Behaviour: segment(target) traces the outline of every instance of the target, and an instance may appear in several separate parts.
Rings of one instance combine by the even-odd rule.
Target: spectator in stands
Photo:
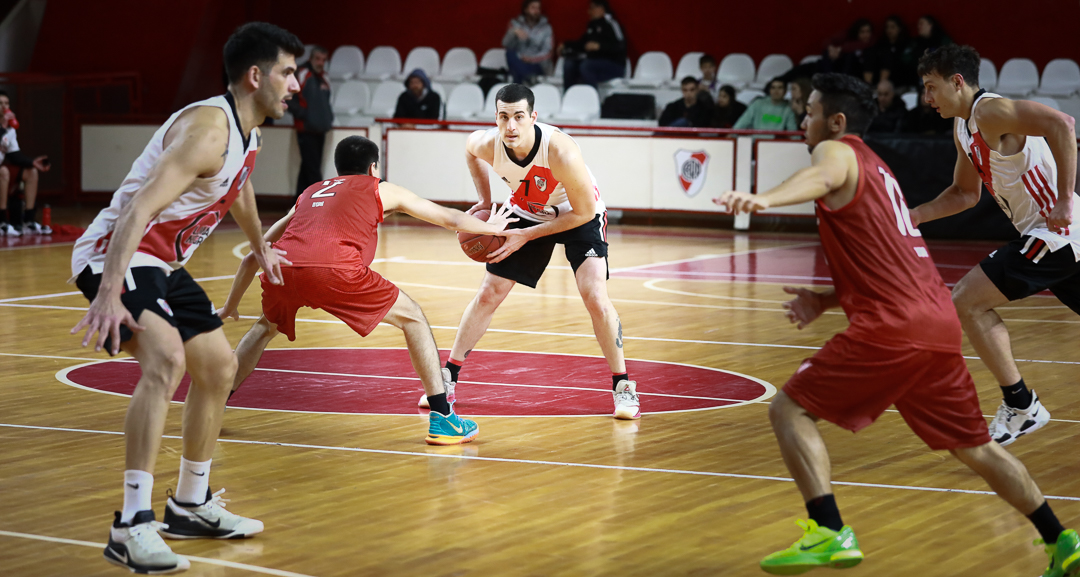
[[[620,25],[612,14],[607,0],[590,0],[588,12],[590,18],[585,34],[578,40],[561,45],[559,52],[565,57],[564,66],[564,86],[568,89],[571,85],[584,83],[596,87],[599,83],[624,76],[626,68],[626,40]]]
[[[919,18],[916,29],[917,34],[912,43],[912,50],[913,56],[916,61],[926,53],[932,52],[944,45],[953,44],[952,40],[946,33],[936,18],[930,15],[925,15]]]
[[[851,55],[845,52],[843,47],[845,43],[843,37],[837,36],[829,39],[819,59],[796,66],[780,77],[785,83],[800,77],[812,78],[814,74],[831,72],[848,74],[852,73]]]
[[[791,107],[796,119],[797,126],[801,127],[802,122],[806,115],[806,104],[809,96],[812,91],[811,79],[804,77],[800,77],[790,81],[787,88],[791,98]]]
[[[300,66],[296,73],[301,92],[286,102],[290,113],[294,118],[301,161],[296,190],[297,197],[309,186],[322,180],[322,164],[326,133],[331,130],[334,116],[331,104],[331,85],[326,73],[326,65],[329,54],[326,48],[315,45],[307,62]]]
[[[876,99],[878,106],[878,112],[868,127],[867,132],[891,133],[899,132],[903,119],[907,112],[906,107],[901,99],[896,97],[894,85],[891,81],[884,79],[878,82],[876,93]]]
[[[511,20],[507,31],[502,41],[502,45],[506,50],[507,63],[514,82],[524,84],[535,84],[538,77],[549,74],[552,70],[553,40],[553,30],[548,20],[541,12],[541,0],[523,0],[520,15]]]
[[[746,112],[747,106],[736,99],[736,89],[731,85],[723,85],[719,88],[714,108],[710,126],[714,128],[732,128],[737,120]]]
[[[38,189],[39,173],[49,172],[50,166],[47,156],[39,156],[32,159],[21,152],[17,140],[16,130],[19,126],[18,120],[10,107],[10,96],[5,92],[0,90],[0,219],[0,236],[16,237],[25,234],[52,234],[51,227],[37,223],[35,203]],[[22,216],[22,225],[18,228],[13,225],[8,206],[9,193],[15,189],[15,185],[19,180],[23,181],[25,204]]]
[[[404,82],[407,90],[399,96],[393,118],[419,119],[440,119],[442,102],[439,94],[432,90],[430,81],[423,69],[417,68],[411,72]]]
[[[753,101],[745,112],[733,126],[737,129],[772,130],[779,131],[796,130],[800,127],[796,122],[794,113],[788,101],[784,99],[786,91],[786,83],[779,78],[773,78],[768,85],[768,97],[760,97]]]
[[[954,126],[952,118],[942,118],[940,114],[925,101],[922,86],[920,82],[918,105],[905,113],[901,127],[902,132],[911,134],[932,135],[948,135],[952,133]]]
[[[699,81],[692,76],[685,76],[681,82],[681,89],[683,97],[668,104],[662,113],[659,120],[659,126],[684,127],[708,127],[711,121],[713,104],[711,96],[699,90]]]
[[[849,54],[851,74],[862,78],[866,82],[872,84],[874,73],[873,66],[871,62],[871,50],[874,41],[873,28],[871,21],[865,18],[860,18],[849,29],[847,40],[843,47],[843,51]]]
[[[699,89],[704,92],[708,92],[709,96],[715,101],[718,97],[721,86],[717,78],[718,65],[716,60],[712,55],[705,54],[699,58],[699,68],[701,72],[701,77],[699,81]]]
[[[885,19],[884,33],[872,51],[871,60],[879,80],[889,80],[897,87],[915,86],[917,82],[915,75],[915,59],[912,54],[912,47],[906,26],[899,16],[891,15]]]

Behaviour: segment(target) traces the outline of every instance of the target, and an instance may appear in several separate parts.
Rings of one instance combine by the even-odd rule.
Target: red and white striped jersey
[[[1057,200],[1057,164],[1048,145],[1043,137],[1026,135],[1024,149],[1014,155],[1004,156],[989,147],[980,134],[974,115],[975,107],[984,99],[1002,97],[998,94],[983,92],[973,102],[971,114],[966,122],[958,116],[955,121],[955,130],[960,144],[995,200],[1021,234],[1036,237],[1053,252],[1067,245],[1071,246],[1076,260],[1080,261],[1080,199],[1074,192],[1073,224],[1061,235],[1048,230],[1047,219]]]
[[[496,136],[493,169],[513,191],[509,201],[515,214],[530,221],[539,222],[549,221],[570,210],[571,206],[563,184],[554,178],[550,169],[548,154],[551,134],[559,129],[551,125],[538,122],[534,123],[535,141],[533,149],[525,159],[518,161],[511,158],[504,144]],[[595,214],[603,214],[606,210],[598,189],[596,180],[591,171],[587,168],[592,183],[596,205]]]
[[[183,266],[190,258],[195,250],[210,234],[222,220],[252,172],[258,148],[257,129],[253,129],[246,137],[242,136],[232,94],[227,94],[191,104],[174,114],[156,132],[112,198],[110,206],[100,212],[86,231],[75,244],[72,260],[72,275],[78,275],[88,264],[96,275],[104,269],[106,251],[119,215],[141,187],[163,152],[163,141],[167,132],[182,112],[197,106],[219,107],[227,114],[230,130],[224,163],[218,173],[210,177],[196,179],[182,195],[158,214],[149,223],[128,267],[156,266],[168,273]]]

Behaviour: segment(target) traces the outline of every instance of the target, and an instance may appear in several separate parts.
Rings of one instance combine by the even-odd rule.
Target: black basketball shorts
[[[1080,315],[1080,265],[1071,246],[1066,245],[1055,251],[1050,251],[1044,240],[1032,236],[1021,236],[992,253],[980,263],[983,271],[999,290],[1012,302],[1048,289],[1066,306]]]
[[[167,275],[161,268],[150,266],[141,266],[128,269],[121,297],[121,301],[137,322],[143,310],[150,310],[168,322],[179,331],[181,338],[185,342],[200,334],[212,331],[222,326],[223,322],[216,314],[213,304],[204,291],[184,268],[180,268]],[[101,283],[102,274],[94,274],[88,265],[76,278],[76,285],[91,303],[96,296]],[[125,342],[132,338],[133,332],[126,325],[120,325],[120,341]],[[105,349],[111,351],[111,336],[106,341]]]
[[[548,265],[556,244],[564,245],[566,257],[575,273],[587,258],[603,258],[607,269],[608,244],[606,238],[607,217],[606,212],[595,216],[593,220],[578,227],[529,241],[501,262],[487,264],[487,271],[492,274],[534,288],[537,284]],[[507,228],[516,229],[527,228],[541,223],[520,219],[511,223]]]

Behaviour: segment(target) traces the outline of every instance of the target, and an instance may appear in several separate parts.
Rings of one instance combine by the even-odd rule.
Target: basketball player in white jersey
[[[621,321],[605,290],[608,273],[606,232],[607,216],[596,182],[573,139],[553,126],[537,122],[533,92],[522,84],[508,84],[497,93],[497,127],[472,133],[466,143],[466,160],[480,199],[468,212],[491,208],[492,202],[487,166],[491,166],[512,191],[508,202],[519,220],[507,228],[526,231],[523,235],[508,236],[504,245],[492,253],[479,291],[464,312],[446,368],[451,371],[452,383],[456,385],[459,371],[467,356],[487,330],[495,311],[517,282],[534,289],[547,266],[556,244],[562,244],[575,275],[576,284],[592,320],[593,329],[611,371],[615,418],[636,420],[640,415],[636,384],[626,372]],[[457,400],[452,387],[447,396]],[[426,398],[421,398],[421,406],[426,406]]]
[[[1035,393],[1026,387],[1012,354],[1008,330],[994,308],[1048,289],[1072,310],[1080,314],[1080,200],[1075,193],[1077,148],[1074,118],[1044,105],[1029,101],[1007,99],[978,88],[979,55],[972,47],[949,45],[922,57],[918,69],[925,85],[925,100],[945,118],[955,117],[954,138],[958,151],[953,184],[935,199],[910,211],[914,225],[961,212],[977,204],[983,184],[1022,236],[997,250],[969,272],[953,289],[953,300],[972,346],[999,382],[1004,398],[990,426],[991,436],[1004,446],[1048,423],[1050,416]]]
[[[123,512],[117,512],[104,553],[106,560],[138,573],[170,573],[187,569],[190,561],[173,553],[159,535],[176,539],[248,537],[263,530],[263,523],[225,511],[218,493],[209,490],[210,465],[237,362],[207,295],[182,266],[230,210],[249,240],[259,264],[273,283],[281,284],[280,262],[288,263],[263,241],[250,177],[261,138],[258,127],[267,117],[280,118],[285,112],[285,100],[298,91],[295,58],[303,53],[303,45],[293,34],[267,23],[248,23],[237,29],[224,46],[224,61],[230,84],[225,95],[194,103],[176,113],[155,133],[105,210],[101,212],[75,245],[72,262],[73,280],[91,302],[88,312],[71,333],[86,328],[83,347],[97,334],[95,351],[105,347],[112,356],[123,350],[138,360],[142,374],[133,393],[125,422],[126,457]],[[186,370],[192,377],[183,414],[183,447],[177,492],[167,498],[163,524],[156,522],[151,504],[154,469],[169,403]]]

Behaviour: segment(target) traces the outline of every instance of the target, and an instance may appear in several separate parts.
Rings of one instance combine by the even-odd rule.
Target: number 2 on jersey
[[[899,185],[897,181],[883,167],[878,167],[878,171],[883,177],[889,199],[894,211],[897,226],[902,236],[921,237],[921,231],[912,224],[909,211]]]
[[[310,198],[318,198],[331,197],[335,195],[335,192],[326,192],[334,187],[344,183],[344,180],[335,180],[328,185],[314,193]],[[324,181],[324,185],[332,181]]]

